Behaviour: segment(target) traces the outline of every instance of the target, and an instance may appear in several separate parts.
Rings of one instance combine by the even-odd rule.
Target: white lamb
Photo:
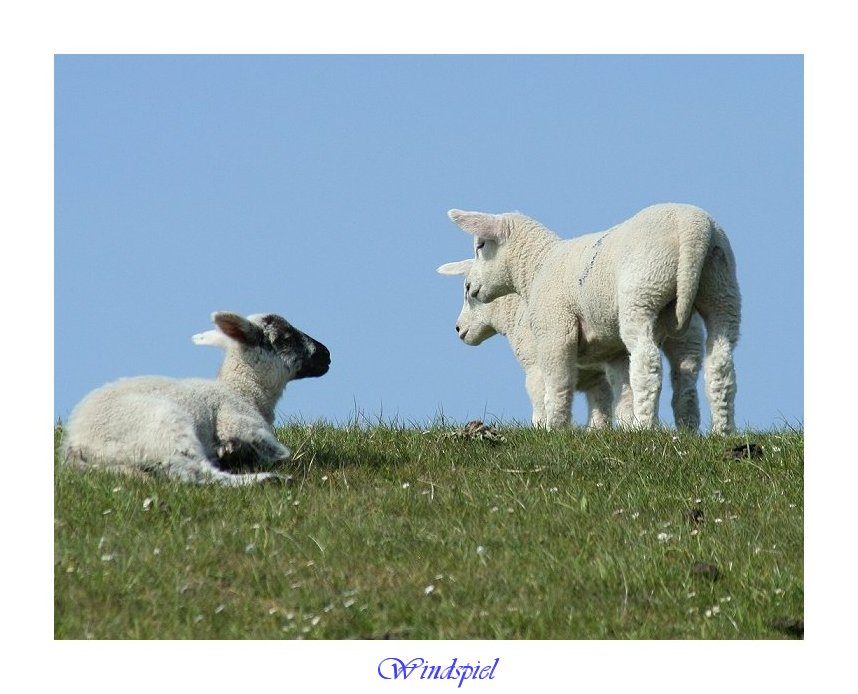
[[[525,386],[532,405],[532,425],[545,426],[544,393],[543,377],[536,360],[536,348],[529,325],[525,303],[515,294],[509,294],[489,303],[483,303],[473,300],[466,292],[462,309],[456,322],[456,333],[466,344],[476,346],[497,333],[506,336],[515,355],[525,372]],[[603,371],[581,369],[578,375],[576,389],[586,394],[588,409],[588,426],[592,428],[604,428],[610,425],[612,417],[613,393]],[[436,271],[446,275],[467,275],[473,263],[473,259],[444,264]]]
[[[739,335],[741,302],[733,253],[724,231],[705,211],[691,205],[663,204],[646,208],[628,220],[608,230],[564,241],[535,220],[518,213],[491,214],[450,210],[449,218],[474,237],[476,259],[468,277],[467,292],[474,298],[485,303],[514,292],[524,299],[537,346],[537,360],[544,377],[547,427],[555,428],[567,425],[578,368],[604,364],[611,382],[621,380],[622,355],[628,354],[629,384],[633,394],[634,425],[648,428],[655,424],[662,379],[659,346],[666,336],[684,333],[696,309],[706,325],[705,388],[710,407],[713,433],[724,434],[735,430],[734,406],[736,386],[733,351]]]
[[[321,376],[329,370],[330,353],[324,345],[290,325],[283,317],[274,314],[243,316],[221,311],[211,316],[218,329],[192,336],[195,344],[221,346],[226,352],[217,379],[175,379],[153,376],[122,379],[98,388],[83,399],[73,411],[65,428],[61,456],[65,463],[85,467],[98,467],[123,472],[159,473],[189,482],[246,485],[277,477],[269,472],[234,474],[228,470],[268,466],[291,459],[291,451],[277,440],[273,433],[274,408],[289,380]]]
[[[530,325],[526,305],[517,294],[509,294],[488,303],[477,302],[466,291],[462,308],[456,322],[456,333],[466,344],[476,346],[497,333],[506,336],[518,360],[524,369],[526,389],[532,405],[532,422],[534,426],[545,426],[544,379],[537,363],[537,348]],[[703,355],[703,322],[696,312],[692,317],[687,331],[681,336],[666,338],[662,347],[671,368],[672,394],[672,407],[677,427],[696,431],[699,426],[699,408],[696,383]],[[628,386],[628,367],[626,358],[625,369],[615,369],[614,376],[621,378],[613,384],[609,384],[602,369],[579,369],[575,388],[586,393],[588,405],[588,427],[601,428],[610,425],[612,403],[618,426],[630,426],[633,421],[633,402],[631,390]],[[437,272],[447,275],[468,275],[475,260],[468,259],[442,265]]]

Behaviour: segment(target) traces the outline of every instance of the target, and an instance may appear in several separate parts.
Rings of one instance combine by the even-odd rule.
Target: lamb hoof
[[[225,441],[222,441],[216,449],[216,457],[221,460],[235,455],[239,448],[239,442],[234,439],[229,439]]]

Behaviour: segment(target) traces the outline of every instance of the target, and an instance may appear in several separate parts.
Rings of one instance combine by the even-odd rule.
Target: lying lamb
[[[195,344],[221,346],[226,352],[217,379],[175,379],[153,376],[121,379],[93,391],[73,410],[65,430],[61,456],[64,462],[82,467],[90,466],[125,472],[147,472],[171,476],[187,482],[245,485],[277,477],[269,472],[234,474],[224,469],[266,466],[290,460],[292,452],[277,440],[272,429],[275,406],[289,380],[321,376],[329,370],[330,353],[324,345],[290,325],[284,318],[274,314],[243,316],[226,312],[215,312],[211,317],[218,329],[194,335]]]
[[[466,344],[475,346],[498,333],[507,336],[515,355],[525,371],[525,384],[532,406],[532,421],[534,426],[545,426],[544,379],[537,363],[537,351],[526,306],[517,294],[509,294],[488,303],[481,303],[470,297],[466,290],[463,306],[456,322],[456,332]],[[688,329],[683,335],[666,338],[662,347],[671,368],[671,379],[673,388],[672,407],[677,427],[696,431],[699,426],[699,407],[696,384],[703,353],[703,322],[697,313],[692,316]],[[612,388],[608,383],[602,369],[579,369],[575,388],[586,393],[588,405],[588,427],[602,428],[610,425],[612,403],[618,426],[629,426],[633,423],[632,394],[628,384],[628,364],[627,355],[619,360],[618,368],[614,372],[615,381]],[[437,271],[446,275],[468,275],[474,259],[443,264]]]
[[[449,217],[474,237],[476,259],[467,279],[469,296],[485,303],[514,292],[525,300],[537,347],[537,361],[544,376],[547,427],[556,428],[568,424],[571,398],[576,384],[578,366],[591,367],[604,362],[611,381],[622,355],[629,354],[629,385],[633,394],[634,425],[648,428],[655,424],[662,379],[659,346],[666,336],[684,333],[696,309],[708,329],[704,362],[705,387],[710,406],[713,433],[724,434],[735,430],[734,409],[736,386],[733,351],[739,335],[741,302],[733,253],[723,229],[704,211],[691,205],[663,204],[646,208],[628,220],[608,230],[564,241],[538,222],[518,213],[494,214],[450,210]]]

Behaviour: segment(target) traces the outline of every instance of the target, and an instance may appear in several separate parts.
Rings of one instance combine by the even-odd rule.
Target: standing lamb
[[[695,309],[700,313],[707,329],[704,375],[714,434],[725,434],[735,430],[734,406],[736,387],[733,353],[739,334],[741,302],[733,253],[724,231],[705,211],[690,205],[670,203],[651,206],[609,230],[563,240],[536,221],[518,213],[491,214],[450,210],[449,218],[474,237],[476,259],[468,278],[467,293],[478,301],[489,302],[515,291],[526,303],[537,346],[539,365],[545,378],[547,427],[556,428],[567,424],[579,366],[606,363],[609,377],[620,354],[629,354],[629,385],[633,394],[634,425],[646,428],[655,425],[662,378],[659,345],[666,336],[684,333]]]
[[[466,344],[474,346],[499,333],[507,337],[516,357],[524,369],[526,389],[532,405],[532,421],[534,426],[545,426],[544,379],[537,363],[537,347],[531,329],[526,305],[516,293],[509,294],[488,303],[481,303],[469,296],[466,289],[462,308],[456,322],[456,333]],[[699,315],[694,313],[684,334],[666,338],[662,346],[671,369],[672,407],[677,428],[698,430],[700,417],[696,383],[703,356],[703,323]],[[579,369],[575,388],[586,393],[588,405],[588,427],[601,428],[610,425],[612,404],[617,423],[621,427],[630,426],[633,421],[633,402],[631,390],[628,386],[628,355],[617,359],[616,369],[611,370],[616,382],[608,385],[603,369]],[[442,265],[437,271],[446,275],[468,275],[475,260],[468,259]]]
[[[456,323],[456,331],[460,339],[468,345],[475,346],[498,333],[506,336],[515,355],[525,372],[525,386],[532,405],[532,424],[537,427],[545,426],[544,380],[536,360],[537,354],[525,305],[517,294],[509,294],[489,303],[481,303],[469,297],[466,290],[463,306]],[[596,429],[606,428],[611,424],[614,395],[603,371],[598,369],[580,369],[575,389],[586,394],[588,409],[588,427]],[[474,261],[469,259],[443,265],[436,271],[446,275],[467,275]]]
[[[64,432],[61,456],[64,462],[82,467],[97,467],[122,472],[141,472],[161,474],[196,483],[216,483],[233,486],[250,484],[277,477],[267,472],[236,474],[223,469],[266,466],[290,460],[292,452],[277,440],[272,429],[275,406],[289,380],[321,376],[329,370],[330,353],[324,345],[290,325],[283,317],[272,314],[254,314],[246,318],[230,312],[216,312],[211,316],[218,329],[192,336],[195,344],[221,346],[226,352],[217,379],[175,379],[153,376],[122,379],[94,390],[73,411]]]

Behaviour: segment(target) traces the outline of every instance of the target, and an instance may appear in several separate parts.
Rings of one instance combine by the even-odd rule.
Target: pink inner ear
[[[219,316],[216,322],[219,329],[227,336],[239,342],[243,343],[247,342],[248,337],[242,322],[230,316]]]
[[[468,212],[456,210],[451,210],[450,215],[451,219],[465,231],[478,237],[496,240],[500,240],[503,233],[503,220],[497,215],[479,212]]]

